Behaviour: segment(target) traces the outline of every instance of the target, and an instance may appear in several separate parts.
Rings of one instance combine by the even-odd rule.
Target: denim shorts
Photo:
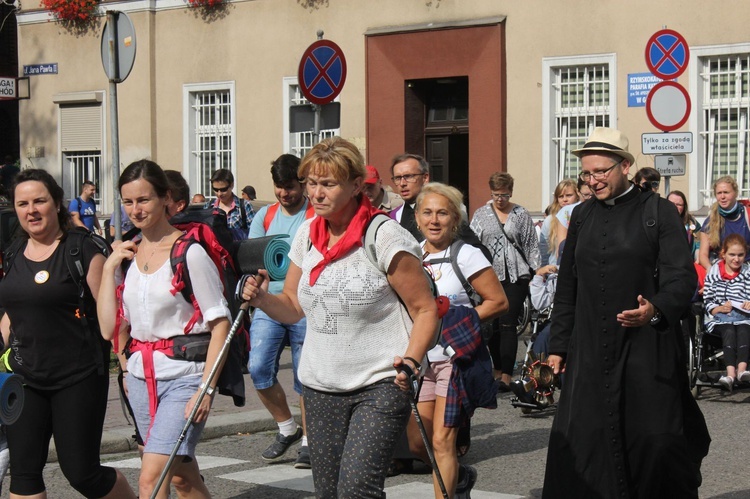
[[[185,413],[185,408],[191,397],[198,391],[202,375],[191,375],[171,380],[157,380],[158,407],[153,423],[150,428],[149,402],[147,389],[145,380],[137,378],[131,374],[127,374],[127,384],[129,399],[138,428],[144,436],[145,446],[144,452],[157,454],[170,455],[186,422]],[[195,457],[195,449],[205,425],[205,421],[198,424],[193,423],[189,428],[185,439],[178,450],[177,455]]]
[[[256,309],[252,321],[250,331],[250,351],[248,369],[256,390],[268,389],[276,383],[279,369],[279,359],[287,343],[291,346],[294,380],[294,389],[298,394],[302,395],[302,387],[297,375],[300,357],[305,336],[306,322],[305,318],[294,324],[283,324],[272,319],[260,309]]]

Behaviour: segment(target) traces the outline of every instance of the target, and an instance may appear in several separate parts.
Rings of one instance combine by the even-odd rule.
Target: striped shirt
[[[750,264],[744,263],[738,275],[729,280],[722,279],[718,261],[710,269],[706,277],[703,298],[706,311],[704,322],[708,331],[711,332],[716,324],[721,323],[750,324],[750,312],[745,313],[735,308],[728,314],[720,313],[713,315],[711,311],[729,301],[742,303],[750,300]]]

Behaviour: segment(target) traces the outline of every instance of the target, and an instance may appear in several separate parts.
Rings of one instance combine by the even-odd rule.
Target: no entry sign
[[[342,50],[337,44],[329,40],[318,40],[309,46],[301,58],[298,71],[298,80],[302,94],[312,103],[322,105],[333,101],[340,94],[346,79],[346,61]]]
[[[682,74],[685,70],[689,61],[689,47],[684,37],[676,31],[667,29],[663,29],[654,33],[647,43],[645,51],[645,57],[648,68],[654,75],[662,79],[667,80],[676,78]]]

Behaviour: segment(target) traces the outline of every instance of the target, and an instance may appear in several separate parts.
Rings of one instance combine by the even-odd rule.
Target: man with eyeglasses
[[[423,157],[413,154],[401,154],[392,160],[391,168],[392,180],[404,203],[403,205],[390,212],[390,216],[396,220],[405,228],[420,242],[425,238],[417,227],[414,211],[414,205],[423,185],[429,181],[429,165]]]
[[[618,129],[596,128],[583,147],[572,152],[581,159],[581,178],[592,190],[596,198],[583,203],[574,210],[561,260],[552,318],[548,363],[557,374],[565,370],[564,384],[549,441],[543,498],[616,497],[665,497],[696,498],[701,481],[700,464],[711,442],[702,413],[690,393],[679,317],[689,307],[697,282],[690,251],[684,241],[684,228],[673,205],[650,191],[642,191],[627,179],[635,158],[628,151],[628,139]]]
[[[248,230],[254,216],[254,212],[252,206],[249,201],[240,198],[234,194],[232,190],[234,186],[234,177],[230,170],[226,169],[219,169],[214,172],[211,178],[212,190],[217,197],[212,206],[221,208],[227,215],[227,225],[231,232],[234,240],[240,241],[248,238]]]

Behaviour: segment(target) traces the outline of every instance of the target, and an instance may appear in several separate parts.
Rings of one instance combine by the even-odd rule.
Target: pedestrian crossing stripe
[[[311,470],[296,469],[290,466],[271,466],[221,475],[217,478],[226,479],[259,485],[263,485],[276,488],[306,492],[313,494],[314,490]],[[434,499],[434,490],[431,482],[412,482],[385,488],[386,497],[409,497],[413,499]],[[472,499],[522,499],[523,496],[484,491],[474,489],[470,492]]]
[[[249,461],[220,457],[210,456],[196,456],[200,470],[205,470],[222,467],[248,463]],[[123,460],[107,462],[107,465],[115,468],[128,469],[141,469],[141,458],[133,458]]]
[[[238,481],[251,484],[263,485],[280,489],[292,490],[314,494],[314,489],[311,470],[307,469],[297,469],[291,466],[271,465],[249,470],[220,475],[216,478]],[[434,491],[431,481],[425,480],[396,485],[384,489],[388,497],[409,497],[413,499],[434,499]],[[249,463],[249,461],[220,457],[200,455],[196,456],[200,469],[204,470]],[[522,499],[524,496],[472,489],[471,494],[472,499]],[[121,469],[141,469],[141,461],[138,457],[127,459],[107,462],[106,465]]]

